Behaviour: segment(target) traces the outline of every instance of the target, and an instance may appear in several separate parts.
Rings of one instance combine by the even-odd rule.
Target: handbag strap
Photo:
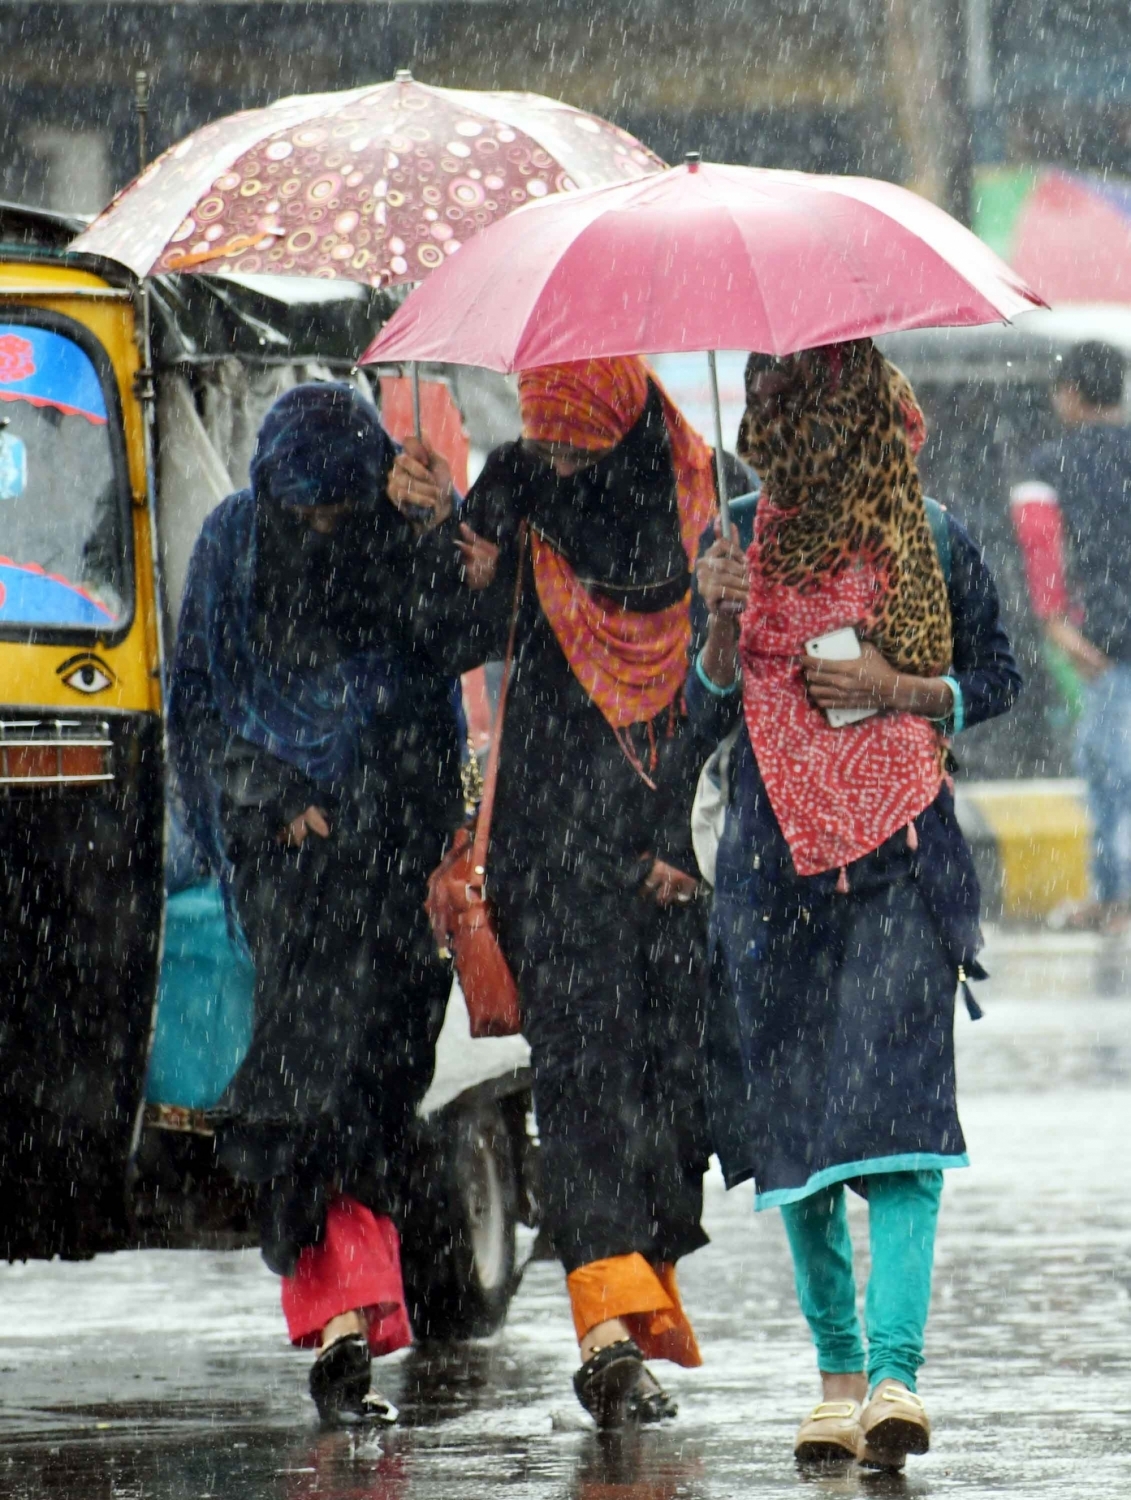
[[[496,791],[503,726],[516,641],[517,626],[522,593],[528,536],[527,523],[523,519],[519,528],[518,563],[516,573],[508,637],[498,703],[494,723],[486,776],[476,821],[476,829],[472,849],[472,872],[483,884],[485,878],[487,853]]]

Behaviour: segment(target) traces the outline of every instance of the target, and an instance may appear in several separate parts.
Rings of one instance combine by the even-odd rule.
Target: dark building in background
[[[340,89],[390,78],[397,67],[411,67],[423,81],[474,87],[526,88],[553,94],[616,119],[672,159],[695,147],[716,157],[840,170],[900,171],[901,161],[884,146],[892,137],[890,109],[866,81],[865,58],[881,37],[862,23],[853,5],[823,5],[806,16],[785,0],[736,5],[730,0],[641,0],[596,4],[588,0],[405,0],[401,3],[76,3],[0,2],[0,194],[56,207],[92,211],[135,170],[131,79],[138,66],[152,72],[151,140],[156,151],[212,117],[293,93]]]
[[[865,172],[909,181],[962,213],[972,160],[1052,160],[1131,171],[1131,114],[1125,75],[1131,52],[1131,11],[1123,0],[700,0],[405,0],[220,3],[56,3],[52,0],[0,0],[0,195],[64,209],[92,212],[135,170],[131,75],[141,66],[153,75],[150,139],[156,151],[212,117],[292,93],[343,88],[386,78],[408,65],[426,82],[546,91],[616,119],[671,160],[694,147],[715,158],[828,171]]]

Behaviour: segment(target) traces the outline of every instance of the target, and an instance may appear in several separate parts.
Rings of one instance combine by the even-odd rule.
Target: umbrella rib
[[[747,248],[746,237],[739,222],[732,217],[732,221],[748,258],[750,266],[753,285],[760,301],[766,327],[769,331],[769,339],[771,346],[770,350],[760,352],[778,353],[778,341],[775,329],[775,324],[762,282],[762,275]]]
[[[1002,322],[1010,321],[1009,316],[996,306],[993,299],[959,270],[925,238],[880,207],[855,196],[852,201],[877,216],[887,235],[907,236],[920,253],[925,252],[935,263],[936,271],[961,282],[968,290],[971,303],[979,302],[991,308]],[[959,324],[942,324],[931,321],[936,315],[925,310],[914,322],[909,323],[901,319],[890,319],[890,326],[875,329],[871,336],[879,336],[885,333],[924,327],[963,326]],[[1020,293],[1013,293],[1022,301],[1026,301]],[[1003,287],[1003,291],[1012,291],[1011,287]]]
[[[946,271],[961,278],[976,296],[992,305],[1002,292],[1019,300],[1018,312],[1046,305],[1008,264],[1002,262],[987,245],[969,230],[928,200],[922,200],[916,207],[935,216],[942,231],[959,240],[964,237],[987,264],[963,272],[920,231],[906,221],[897,210],[909,199],[918,196],[883,180],[839,177],[818,185],[824,192],[836,195],[877,215],[887,231],[896,230],[911,237],[914,243],[930,253]],[[884,197],[893,189],[904,195],[890,209],[877,200],[874,192],[867,191],[874,183]],[[987,291],[980,283],[981,277],[996,278],[1001,284],[1000,292]]]

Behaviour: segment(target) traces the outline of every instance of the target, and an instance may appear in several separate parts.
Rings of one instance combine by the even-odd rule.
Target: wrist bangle
[[[945,682],[952,692],[952,705],[950,713],[937,722],[949,725],[953,734],[961,733],[965,727],[965,705],[961,687],[956,678],[950,675],[944,675],[941,680]]]
[[[708,675],[703,664],[703,652],[701,649],[695,660],[695,669],[698,679],[710,694],[717,697],[727,697],[736,692],[740,684],[741,678],[740,673],[736,673],[734,680],[729,685],[723,686],[715,683]]]

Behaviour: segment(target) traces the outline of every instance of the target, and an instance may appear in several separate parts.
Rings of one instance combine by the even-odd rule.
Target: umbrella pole
[[[716,353],[711,349],[707,354],[715,433],[715,461],[717,486],[722,538],[729,539],[731,532],[727,485],[725,471],[721,411],[717,373]]]
[[[419,365],[417,361],[412,361],[410,365],[410,373],[414,435],[418,441],[422,439],[421,404]]]

